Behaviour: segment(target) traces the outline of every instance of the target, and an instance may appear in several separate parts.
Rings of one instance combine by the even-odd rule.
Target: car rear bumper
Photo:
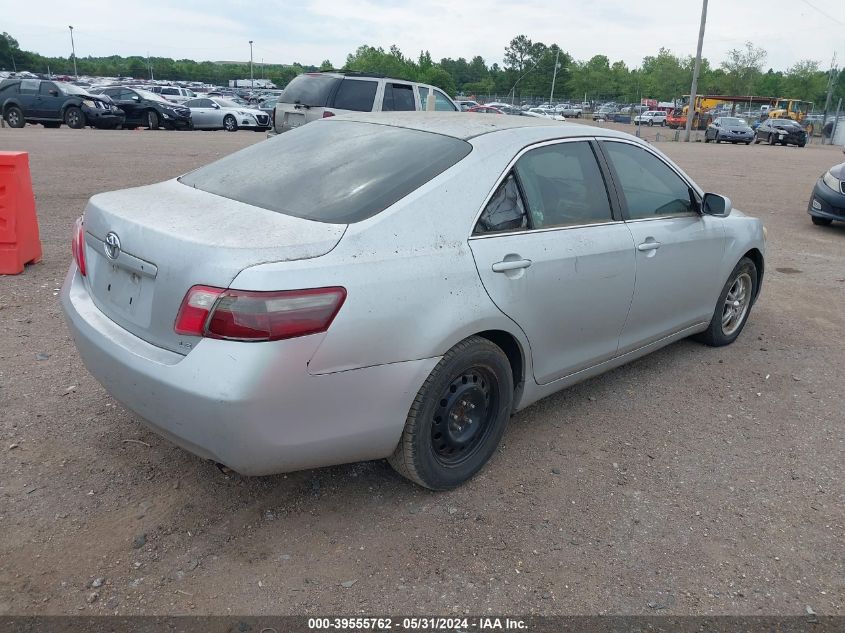
[[[832,190],[820,178],[815,185],[811,198],[808,204],[808,213],[813,216],[832,220],[845,221],[845,194],[839,193]]]
[[[67,323],[86,368],[112,396],[141,417],[151,429],[193,453],[221,463],[244,475],[261,475],[387,457],[396,447],[414,396],[439,359],[431,358],[320,375],[309,374],[308,361],[324,339],[323,333],[284,341],[253,343],[203,339],[185,356],[152,345],[116,325],[93,304],[83,277],[73,264],[62,287],[61,300]]]

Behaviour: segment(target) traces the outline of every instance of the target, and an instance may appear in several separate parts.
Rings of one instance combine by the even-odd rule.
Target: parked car
[[[100,128],[114,128],[124,124],[124,112],[114,105],[109,98],[92,95],[82,88],[68,83],[35,79],[10,79],[0,82],[0,113],[11,128],[21,128],[27,123],[41,123],[44,127],[57,128],[64,124],[71,128],[77,129],[89,126]]]
[[[558,115],[572,117],[576,118],[580,118],[582,114],[582,110],[581,107],[568,104],[563,104],[555,108],[553,113]]]
[[[111,98],[125,113],[125,127],[134,128],[142,126],[152,129],[158,129],[161,125],[168,129],[192,129],[191,113],[188,108],[165,100],[160,96],[142,89],[119,86],[108,87],[92,89],[96,94],[104,94]]]
[[[758,143],[762,141],[766,141],[771,145],[780,144],[785,146],[790,144],[804,147],[809,136],[800,124],[790,119],[775,118],[775,119],[769,118],[759,124],[755,131],[754,142]]]
[[[652,110],[648,110],[634,117],[634,124],[637,125],[649,125],[647,126],[659,125],[663,128],[666,124],[667,116],[666,112]]]
[[[467,111],[471,109],[480,105],[476,101],[472,100],[468,100],[462,99],[464,100],[454,100],[455,103],[458,107],[460,111]]]
[[[718,143],[725,142],[729,142],[734,144],[744,142],[747,146],[754,138],[754,130],[749,126],[745,120],[735,117],[719,117],[709,124],[705,131],[704,140],[706,144],[712,140]]]
[[[480,129],[477,116],[403,112],[332,117],[246,148],[172,181],[93,196],[78,222],[72,248],[75,255],[61,292],[63,310],[84,364],[105,389],[158,432],[191,451],[249,476],[386,457],[402,475],[430,489],[451,489],[471,477],[494,455],[511,414],[561,389],[691,335],[712,346],[728,345],[740,335],[761,287],[766,242],[761,221],[732,210],[729,199],[702,190],[663,154],[627,133],[565,125],[531,117],[489,116]]]
[[[270,128],[271,115],[261,109],[244,107],[227,99],[216,97],[214,98],[200,98],[187,101],[183,105],[190,110],[194,129],[224,129],[233,133],[242,127],[259,131],[264,131]]]
[[[618,113],[618,109],[614,106],[603,106],[594,112],[592,117],[594,121],[607,120],[613,117],[613,115]]]
[[[845,222],[845,162],[832,167],[821,176],[816,183],[807,209],[813,224],[826,226],[831,224],[834,220]]]
[[[285,132],[319,119],[351,112],[377,112],[425,110],[429,93],[435,97],[435,110],[455,112],[460,108],[440,89],[419,83],[369,74],[331,71],[301,74],[290,81],[277,103],[272,134]]]
[[[275,111],[275,107],[278,101],[278,97],[273,97],[265,99],[258,104],[258,108],[267,114],[271,119]]]
[[[192,90],[175,86],[151,86],[146,88],[148,91],[158,95],[167,100],[176,103],[183,103],[188,100],[196,98],[197,96]]]
[[[471,113],[497,114],[505,114],[501,109],[483,105],[479,105],[468,109],[466,112]]]

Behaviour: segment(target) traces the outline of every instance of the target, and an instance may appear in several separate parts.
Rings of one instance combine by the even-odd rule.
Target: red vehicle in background
[[[483,105],[479,105],[468,109],[466,112],[475,113],[500,114],[504,114],[504,112],[497,108]]]

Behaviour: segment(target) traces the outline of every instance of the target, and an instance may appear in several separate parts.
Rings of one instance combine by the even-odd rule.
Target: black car
[[[801,125],[791,119],[769,118],[764,121],[756,128],[754,142],[758,143],[762,141],[766,141],[771,145],[779,144],[784,145],[792,144],[800,147],[804,147],[808,139],[808,135]]]
[[[808,212],[811,216],[812,222],[817,225],[830,225],[833,220],[845,221],[845,162],[831,168],[819,178],[814,188],[808,207]]]
[[[124,113],[109,98],[90,94],[80,87],[64,82],[35,79],[11,79],[0,82],[0,111],[10,127],[21,128],[27,123],[40,123],[49,128],[57,128],[64,124],[75,129],[91,126],[102,128],[116,128],[124,123]]]
[[[94,92],[108,96],[124,111],[126,116],[125,127],[132,129],[142,126],[151,129],[157,129],[162,126],[168,129],[192,129],[191,110],[179,104],[170,102],[159,96],[146,90],[121,86],[111,86],[103,88],[93,89]]]
[[[750,144],[754,137],[754,132],[750,126],[744,120],[737,117],[726,117],[717,118],[706,127],[704,142],[707,143],[713,140],[718,143],[725,142]]]

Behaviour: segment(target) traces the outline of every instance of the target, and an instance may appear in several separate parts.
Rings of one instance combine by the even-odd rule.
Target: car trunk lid
[[[172,180],[159,184],[96,195],[88,204],[84,216],[86,264],[89,289],[96,306],[112,320],[137,336],[159,347],[186,354],[196,342],[195,338],[175,334],[174,325],[179,307],[188,289],[197,284],[227,287],[239,272],[247,267],[267,262],[290,261],[318,257],[331,251],[343,235],[346,225],[317,222],[278,213],[205,192]]]

